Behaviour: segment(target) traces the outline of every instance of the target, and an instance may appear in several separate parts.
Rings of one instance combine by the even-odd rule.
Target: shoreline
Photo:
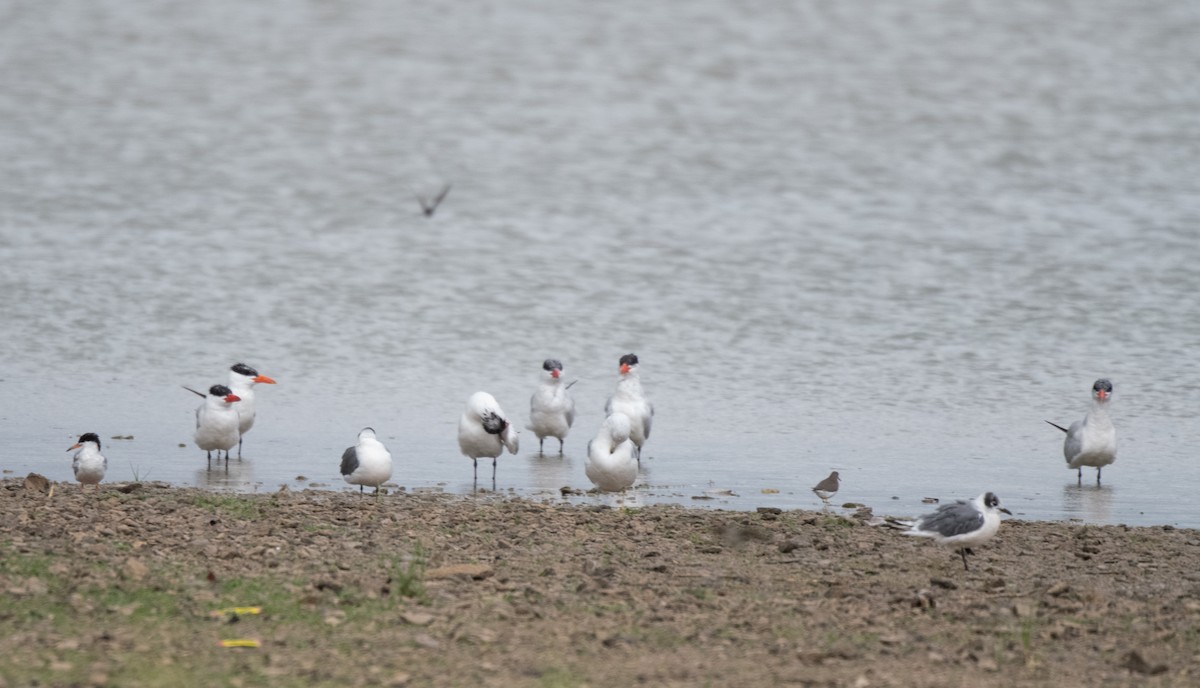
[[[11,603],[0,619],[3,685],[182,685],[202,671],[224,685],[494,685],[569,686],[639,684],[927,686],[1095,685],[1187,685],[1200,674],[1195,627],[1200,617],[1200,532],[1169,526],[1104,526],[1007,519],[994,540],[978,548],[967,572],[955,551],[835,513],[767,508],[751,512],[669,505],[630,508],[542,502],[492,492],[485,496],[398,492],[379,497],[323,489],[239,495],[145,483],[127,492],[56,487],[53,496],[16,478],[0,481],[0,583]],[[219,640],[257,641],[259,647],[219,648]],[[255,606],[261,613],[218,613],[221,609]]]
[[[745,491],[706,489],[694,495],[680,486],[658,486],[641,484],[633,487],[631,508],[675,504],[687,509],[720,510],[750,513],[762,508],[777,508],[786,511],[819,511],[818,506],[806,503],[807,488],[788,491],[785,496],[773,489],[763,489],[761,499],[756,499],[757,488]],[[505,486],[496,491],[484,488],[474,492],[452,489],[445,484],[406,486],[392,481],[384,486],[388,493],[405,495],[438,494],[466,498],[484,498],[522,499],[557,505],[595,506],[602,496],[594,490],[565,485],[558,488]],[[352,488],[339,481],[324,481],[298,476],[290,482],[218,486],[180,485],[161,480],[103,481],[102,490],[116,490],[135,483],[167,489],[190,490],[229,495],[270,495],[280,491],[349,494]],[[882,516],[910,519],[933,510],[940,504],[956,499],[967,500],[977,495],[962,493],[940,501],[915,503],[892,497],[881,507],[850,500],[834,500],[827,511],[850,517],[856,509],[872,509]],[[1015,511],[1009,520],[1072,525],[1159,527],[1200,530],[1200,525],[1183,522],[1166,515],[1156,522],[1123,521],[1110,518],[1106,520],[1090,520],[1085,517],[1064,515],[1060,518],[1025,516],[1020,502],[1016,505],[1002,499],[1003,505]],[[79,488],[72,478],[60,478],[48,482],[69,490]],[[0,481],[24,479],[7,472]],[[886,510],[893,502],[898,509]]]

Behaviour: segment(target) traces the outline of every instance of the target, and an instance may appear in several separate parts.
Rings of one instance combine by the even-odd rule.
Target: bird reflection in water
[[[1110,522],[1115,488],[1109,485],[1093,484],[1078,484],[1073,482],[1064,485],[1062,493],[1062,513],[1069,518],[1077,518],[1089,522],[1096,522],[1105,523]]]

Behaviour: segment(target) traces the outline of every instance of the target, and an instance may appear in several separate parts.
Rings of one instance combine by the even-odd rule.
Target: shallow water
[[[582,465],[623,352],[639,353],[644,385],[658,408],[638,499],[730,508],[820,506],[808,488],[836,468],[844,479],[838,497],[897,515],[922,512],[921,497],[960,498],[991,490],[1024,518],[1200,526],[1188,486],[1197,484],[1198,401],[1200,161],[1197,8],[1192,2],[809,4],[671,2],[631,9],[531,0],[515,3],[189,4],[15,5],[0,25],[0,283],[4,296],[0,351],[1,468],[70,479],[68,447],[82,431],[135,438],[105,442],[113,482],[139,476],[222,489],[273,490],[281,484],[342,489],[337,460],[362,426],[373,425],[397,459],[396,482],[409,488],[471,491],[471,467],[455,445],[456,420],[469,393],[486,388],[523,424],[544,357],[562,358],[580,409],[564,458],[536,456],[536,439],[524,432],[520,456],[500,459],[498,490],[556,497],[561,486],[589,487]],[[259,424],[246,436],[245,460],[211,472],[191,440],[195,397],[179,388],[224,382],[228,365],[241,359],[281,383],[259,389]],[[1093,379],[1111,377],[1121,450],[1102,487],[1063,468],[1060,433],[1041,421],[1072,422],[1086,411]],[[446,181],[454,187],[434,218],[422,217],[410,190],[432,195]]]

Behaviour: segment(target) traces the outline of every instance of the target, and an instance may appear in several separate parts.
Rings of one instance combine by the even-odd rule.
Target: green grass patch
[[[538,678],[537,686],[540,688],[572,688],[586,684],[585,678],[565,667],[551,667],[543,670]]]
[[[262,509],[261,500],[245,496],[215,493],[196,495],[193,500],[193,505],[240,519],[254,519],[262,516]]]

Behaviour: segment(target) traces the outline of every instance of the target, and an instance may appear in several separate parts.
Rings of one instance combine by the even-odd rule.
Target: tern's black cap
[[[89,441],[97,443],[98,448],[101,444],[100,439],[96,433],[89,432],[84,434],[79,437],[78,441],[79,445]]]

